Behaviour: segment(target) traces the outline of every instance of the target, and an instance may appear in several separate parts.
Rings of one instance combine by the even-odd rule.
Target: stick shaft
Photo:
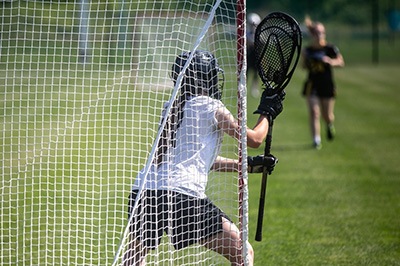
[[[262,175],[259,204],[258,215],[256,233],[255,240],[257,241],[261,241],[262,239],[262,235],[263,223],[264,215],[265,201],[267,188],[268,174],[268,170],[264,167]],[[272,120],[271,122],[268,129],[268,133],[265,142],[264,156],[266,156],[270,154],[272,139],[272,133],[273,125]]]

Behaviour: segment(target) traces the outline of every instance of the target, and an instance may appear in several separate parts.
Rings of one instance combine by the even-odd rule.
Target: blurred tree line
[[[359,63],[372,62],[400,62],[400,0],[301,0],[246,0],[247,13],[256,12],[262,17],[273,11],[283,11],[293,16],[301,25],[304,20],[305,15],[309,15],[312,20],[324,23],[329,32],[328,39],[338,45],[345,56],[347,64],[353,62]],[[102,34],[107,33],[110,39],[119,44],[124,43],[125,35],[116,33],[126,32],[128,20],[132,15],[130,11],[151,10],[159,10],[175,8],[178,10],[195,12],[199,5],[187,4],[191,1],[147,0],[44,0],[40,1],[28,0],[0,0],[0,6],[3,10],[3,24],[7,26],[5,22],[13,17],[20,19],[33,20],[40,20],[41,24],[49,18],[49,25],[57,25],[57,30],[65,35],[80,32],[80,29],[74,26],[74,18],[79,15],[84,3],[90,5],[90,9],[104,15],[96,16],[97,20],[104,19],[104,27],[95,27]],[[237,0],[222,0],[221,7],[217,11],[217,19],[231,19],[230,23],[235,24],[235,15],[224,13],[233,11]],[[216,0],[197,0],[194,2],[205,4],[210,11]],[[10,23],[8,27],[20,27],[14,23]],[[55,15],[50,17],[47,13],[52,11]],[[23,6],[32,7],[24,10]],[[36,14],[29,14],[30,10]],[[64,25],[59,25],[62,20]],[[47,7],[41,9],[41,5]],[[115,45],[111,41],[109,45]],[[118,38],[118,42],[114,38]]]
[[[323,1],[319,0],[246,0],[247,12],[255,12],[263,16],[272,11],[283,11],[289,13],[298,20],[302,20],[306,14],[310,15],[313,20],[319,20],[323,22],[343,24],[357,26],[371,25],[371,19],[374,13],[379,14],[379,20],[382,24],[388,22],[388,14],[394,10],[400,10],[400,0],[327,0]],[[163,0],[150,0],[146,1],[134,0],[99,0],[94,3],[105,10],[117,10],[124,6],[134,6],[139,10],[144,8],[149,9],[149,5],[154,10],[161,10],[166,7],[171,8],[171,5],[176,5],[176,8],[184,10],[187,8],[187,3],[183,1],[178,1],[174,2]],[[83,0],[43,0],[44,3],[75,3],[80,2]],[[233,6],[237,0],[223,0],[222,5]],[[210,9],[215,0],[196,0],[202,3],[208,3]],[[0,0],[1,3],[19,1],[17,0]],[[195,9],[196,5],[190,7],[191,10]]]
[[[400,0],[328,0],[323,1],[319,0],[267,0],[263,1],[257,0],[247,0],[247,8],[248,12],[257,12],[264,11],[263,15],[276,10],[288,12],[299,20],[304,18],[305,14],[309,14],[314,20],[319,20],[322,22],[326,22],[344,24],[356,26],[363,26],[370,25],[372,17],[375,11],[379,15],[380,23],[387,23],[387,16],[390,11],[396,9],[400,9]]]

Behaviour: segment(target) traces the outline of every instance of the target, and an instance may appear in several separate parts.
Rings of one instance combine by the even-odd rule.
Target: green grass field
[[[269,178],[264,225],[263,238],[262,242],[254,242],[260,179],[257,175],[250,175],[250,233],[256,254],[256,265],[400,265],[400,140],[400,97],[398,90],[399,65],[382,66],[348,67],[336,71],[338,90],[336,109],[336,123],[337,137],[332,143],[323,138],[323,148],[319,151],[311,149],[311,140],[308,125],[308,118],[305,102],[300,93],[305,72],[299,69],[288,88],[284,111],[275,123],[273,138],[272,153],[280,159],[275,171]],[[257,100],[249,98],[249,112],[255,108]],[[263,151],[248,151],[254,155]],[[250,124],[254,116],[249,116]]]

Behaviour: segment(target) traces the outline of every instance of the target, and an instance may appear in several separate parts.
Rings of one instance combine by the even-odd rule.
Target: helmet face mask
[[[205,94],[211,97],[219,100],[221,99],[224,80],[223,71],[218,65],[217,61],[213,54],[207,51],[199,50],[195,50],[194,54],[191,62],[187,69],[183,78],[181,89],[182,93],[189,92],[195,95],[203,95]],[[183,69],[187,61],[191,54],[189,51],[177,56],[172,68],[172,79],[175,84],[180,73]]]

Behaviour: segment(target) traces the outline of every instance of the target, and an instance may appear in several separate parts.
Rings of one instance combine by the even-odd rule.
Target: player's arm
[[[324,56],[322,60],[326,63],[332,66],[333,67],[344,67],[345,64],[344,59],[342,55],[337,47],[333,47],[333,56]]]
[[[218,122],[218,127],[222,130],[227,134],[236,139],[240,138],[239,137],[239,131],[240,127],[237,121],[229,111],[226,108],[222,107],[217,110],[215,115]],[[247,145],[252,148],[258,148],[263,142],[268,132],[268,125],[269,125],[267,117],[263,115],[260,115],[258,120],[256,124],[253,129],[247,128]]]
[[[307,55],[305,50],[304,48],[301,52],[301,56],[300,60],[301,62],[300,64],[303,69],[308,69],[307,59]]]
[[[224,172],[237,172],[238,170],[238,165],[239,161],[235,159],[226,158],[221,156],[218,156],[215,161],[211,169],[211,170],[215,171]]]
[[[275,94],[271,96],[264,93],[261,98],[260,103],[257,109],[254,113],[260,114],[259,118],[253,129],[247,128],[247,145],[253,148],[257,148],[262,144],[268,133],[269,125],[269,121],[272,121],[282,112],[283,108],[282,102],[285,97],[285,93],[283,90],[279,95]],[[229,135],[237,139],[239,138],[239,125],[237,121],[226,107],[222,107],[217,110],[215,115],[219,128]],[[266,155],[261,155],[253,157],[249,156],[247,158],[249,173],[263,172],[262,171],[265,166],[270,174],[273,171],[274,167],[278,160],[271,153]],[[237,168],[238,161],[233,159],[218,157],[213,165],[212,170],[223,171],[237,171],[238,167]]]
[[[248,173],[260,173],[263,171],[263,167],[267,167],[267,171],[271,174],[278,160],[278,159],[271,154],[267,156],[262,155],[254,156],[247,156]],[[235,159],[226,158],[221,156],[218,156],[215,161],[211,169],[211,170],[215,171],[224,172],[238,172],[238,167],[239,161]]]
[[[342,55],[340,54],[338,54],[336,58],[332,58],[328,56],[324,56],[322,60],[323,60],[323,62],[332,66],[333,67],[344,67],[344,60]]]

